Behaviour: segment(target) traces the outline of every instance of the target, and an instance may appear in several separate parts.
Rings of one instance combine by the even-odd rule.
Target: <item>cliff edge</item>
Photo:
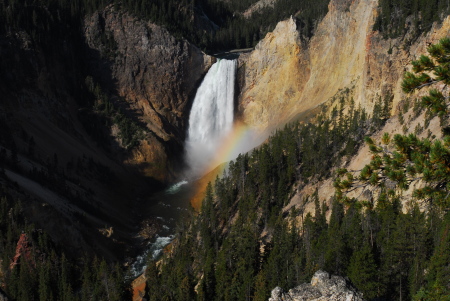
[[[448,17],[439,25],[435,23],[431,30],[416,39],[412,37],[413,27],[409,29],[408,34],[398,38],[386,39],[377,31],[372,30],[374,23],[379,13],[378,0],[331,0],[327,15],[319,22],[312,38],[308,39],[300,35],[302,24],[293,18],[280,22],[273,32],[267,34],[265,38],[259,42],[254,51],[239,58],[240,74],[239,114],[244,122],[262,132],[268,131],[289,121],[298,118],[303,114],[330,100],[345,89],[351,89],[354,93],[354,104],[372,112],[375,103],[380,97],[392,99],[392,113],[396,112],[397,106],[406,96],[401,89],[401,82],[404,72],[408,70],[410,62],[426,52],[427,46],[450,34],[450,18]]]
[[[152,176],[164,181],[169,171],[173,171],[173,161],[180,157],[190,110],[196,90],[205,74],[214,61],[213,57],[207,55],[184,39],[177,39],[162,27],[139,19],[110,5],[103,10],[95,13],[85,19],[85,38],[89,47],[88,63],[93,77],[101,83],[111,95],[124,99],[130,116],[144,124],[147,130],[147,138],[126,158],[126,163],[137,166],[147,175]]]

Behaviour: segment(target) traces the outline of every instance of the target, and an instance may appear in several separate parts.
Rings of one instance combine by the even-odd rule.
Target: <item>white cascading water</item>
[[[188,135],[186,143],[186,161],[189,166],[189,170],[186,175],[191,179],[202,175],[220,147],[224,138],[230,133],[233,127],[234,111],[234,89],[235,83],[236,61],[226,60],[219,60],[210,68],[196,94],[190,114]],[[163,225],[164,231],[158,234],[154,242],[150,243],[147,249],[142,255],[138,256],[131,266],[131,270],[133,277],[137,277],[145,271],[147,257],[155,259],[161,254],[164,247],[171,242],[174,237],[170,232],[170,228],[164,223]],[[165,201],[158,203],[160,207],[173,207],[179,210],[187,210],[187,207],[184,209],[175,200],[169,201],[187,185],[189,181],[183,180],[169,187],[161,196]],[[165,218],[157,217],[163,222]]]
[[[210,69],[206,75],[196,94],[191,111],[189,119],[189,127],[186,145],[186,161],[189,167],[188,177],[196,177],[201,176],[221,145],[221,141],[229,134],[233,127],[234,109],[234,93],[236,66],[236,60],[225,60],[223,59],[216,62]]]

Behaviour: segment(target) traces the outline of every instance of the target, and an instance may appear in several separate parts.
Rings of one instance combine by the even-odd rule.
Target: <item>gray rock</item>
[[[163,181],[176,177],[178,161],[182,153],[190,110],[198,85],[215,60],[184,39],[174,37],[165,28],[152,23],[143,21],[113,5],[86,17],[84,21],[84,34],[87,46],[86,61],[93,78],[110,97],[114,104],[120,107],[125,114],[140,124],[146,126],[146,137],[140,143],[136,152],[129,154],[126,158],[128,164],[137,166],[147,175]],[[112,128],[111,133],[115,140],[113,153],[119,153],[123,147],[118,129]]]
[[[330,276],[329,273],[319,270],[313,276],[310,284],[306,283],[298,286],[285,293],[282,288],[276,287],[271,293],[271,297],[268,301],[348,301],[363,301],[362,293],[357,292],[346,279],[340,276]]]
[[[149,129],[161,138],[167,140],[174,136],[184,135],[187,117],[193,97],[201,80],[214,61],[212,57],[206,55],[199,49],[184,39],[178,39],[173,36],[163,27],[140,20],[110,4],[104,9],[85,18],[85,37],[90,50],[88,59],[91,71],[96,79],[100,79],[101,84],[125,99],[131,107],[147,125]]]

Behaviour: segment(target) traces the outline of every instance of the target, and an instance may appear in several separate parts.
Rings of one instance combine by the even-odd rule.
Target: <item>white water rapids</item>
[[[210,68],[196,94],[191,111],[189,119],[189,128],[186,143],[186,161],[189,167],[188,176],[193,177],[201,176],[221,145],[221,141],[229,134],[233,127],[234,111],[234,95],[236,64],[236,60],[225,60],[223,59],[218,61]]]

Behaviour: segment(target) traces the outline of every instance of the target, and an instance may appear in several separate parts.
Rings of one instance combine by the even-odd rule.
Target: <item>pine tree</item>
[[[439,242],[435,249],[434,253],[430,261],[430,270],[428,276],[429,289],[429,293],[433,296],[439,295],[442,300],[450,298],[450,233],[450,213],[447,212],[443,223]]]
[[[426,263],[429,257],[430,251],[432,248],[432,244],[426,222],[425,213],[420,212],[419,206],[415,204],[408,214],[408,218],[410,221],[410,236],[412,248],[412,254],[413,258],[411,264],[409,279],[410,293],[412,297],[424,284],[425,278],[424,271],[426,268]]]
[[[182,280],[179,287],[179,294],[178,292],[179,298],[178,297],[177,300],[184,301],[190,301],[195,300],[195,293],[194,289],[193,282],[190,275],[188,273]]]
[[[147,264],[146,275],[147,280],[146,283],[146,290],[148,293],[149,301],[154,301],[158,300],[159,296],[158,289],[159,291],[160,281],[159,272],[157,268],[156,263],[154,260],[148,260]]]
[[[50,301],[54,300],[50,284],[51,284],[50,279],[50,268],[49,264],[46,263],[48,262],[44,262],[40,264],[39,277],[39,300],[42,301]]]
[[[332,211],[329,224],[328,232],[328,240],[327,247],[325,252],[326,270],[333,274],[343,274],[347,265],[349,260],[348,255],[351,251],[347,249],[344,236],[341,230],[341,226],[343,221],[344,215],[344,209],[342,204],[334,199],[332,206]]]
[[[439,83],[446,85],[450,84],[450,59],[449,55],[450,51],[450,38],[443,38],[436,44],[429,46],[428,49],[430,56],[421,55],[419,59],[415,61],[412,61],[413,69],[413,73],[409,72],[406,73],[403,80],[402,85],[404,92],[409,93],[422,88]],[[448,95],[444,95],[443,91],[431,89],[428,96],[422,97],[422,105],[435,114],[442,116],[446,116],[449,114],[448,105]],[[435,76],[429,76],[431,72]]]
[[[362,169],[358,178],[356,178],[345,170],[341,172],[335,183],[338,197],[343,200],[345,198],[342,192],[350,190],[358,181],[360,185],[384,188],[387,180],[395,183],[401,190],[407,190],[411,184],[419,179],[423,180],[425,184],[422,188],[414,189],[414,197],[437,206],[446,210],[450,207],[450,196],[448,192],[450,188],[450,136],[445,134],[446,131],[444,127],[444,139],[437,140],[420,139],[412,134],[406,136],[398,134],[391,139],[388,134],[384,134],[382,143],[376,143],[370,138],[365,139],[373,155],[372,161]],[[410,93],[418,89],[439,83],[446,85],[450,84],[450,38],[444,38],[439,43],[428,48],[431,58],[423,55],[419,60],[412,62],[414,73],[406,72],[402,85],[404,91]],[[447,120],[450,113],[448,106],[448,96],[444,90],[440,91],[432,89],[427,96],[422,97],[422,105],[431,113],[442,117],[442,120]],[[350,180],[343,180],[342,176],[347,176]],[[429,75],[433,71],[434,77]]]
[[[267,285],[266,276],[264,270],[261,270],[257,275],[255,279],[255,288],[254,301],[265,301],[268,299],[269,293],[269,289]]]
[[[377,277],[378,269],[374,257],[372,249],[369,243],[366,239],[363,244],[362,248],[354,252],[350,260],[348,271],[348,275],[350,279],[357,288],[363,292],[364,298],[370,300],[377,297],[378,292],[377,290],[378,286]]]

